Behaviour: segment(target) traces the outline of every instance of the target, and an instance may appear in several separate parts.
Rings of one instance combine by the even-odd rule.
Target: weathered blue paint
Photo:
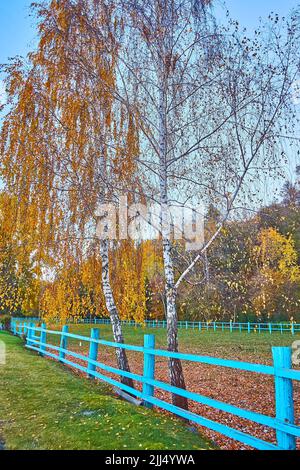
[[[143,400],[145,401],[145,405],[149,408],[152,408],[153,406],[148,400],[147,402],[148,397],[154,397],[154,385],[149,383],[148,380],[154,380],[155,376],[155,355],[147,352],[148,349],[152,350],[155,349],[155,335],[144,335],[144,368],[143,377],[148,381],[143,384]]]
[[[281,377],[277,374],[277,370],[284,369],[292,369],[292,355],[291,348],[287,347],[273,347],[272,349],[275,372],[275,394],[276,414],[276,418],[279,422],[287,424],[294,424],[294,412],[293,389],[293,384],[291,379]],[[296,441],[294,436],[286,432],[280,430],[276,430],[278,445],[284,449],[289,450],[296,450]]]
[[[43,356],[44,356],[46,350],[47,336],[46,324],[44,322],[41,326],[40,333],[40,355]]]
[[[27,344],[31,345],[32,343],[31,344],[31,339],[33,335],[33,333],[34,323],[29,323],[29,325],[27,329]]]
[[[65,356],[68,344],[68,338],[65,334],[69,332],[69,327],[68,325],[64,325],[62,328],[62,331],[60,344],[59,359],[61,363],[64,358],[65,360]]]
[[[35,336],[36,328],[36,326],[33,322],[31,325],[31,339],[33,340]]]
[[[99,340],[100,334],[100,330],[97,328],[92,328],[91,330],[90,347],[89,351],[88,372],[88,377],[93,379],[95,377],[90,373],[95,371],[96,370],[96,366],[95,361],[97,361],[98,353],[98,347],[99,343],[96,341]]]

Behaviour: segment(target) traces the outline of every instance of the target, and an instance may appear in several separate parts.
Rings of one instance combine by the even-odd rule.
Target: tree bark
[[[171,244],[169,240],[164,240],[163,245],[163,253],[166,283],[166,293],[167,315],[167,331],[168,351],[178,352],[178,321],[176,301],[177,293],[175,286],[173,265],[171,255]],[[177,359],[171,358],[169,360],[169,376],[171,385],[184,389],[186,388],[181,361]],[[188,409],[188,400],[184,397],[172,393],[172,402],[174,405],[184,409]]]
[[[119,317],[112,290],[110,282],[109,263],[109,240],[100,240],[100,252],[102,263],[102,284],[106,305],[108,311],[110,316],[114,340],[115,342],[124,344],[124,339],[122,331],[121,322]],[[125,349],[120,348],[116,349],[116,353],[118,368],[123,371],[130,372],[130,369]],[[133,380],[129,378],[121,376],[121,382],[126,385],[134,388]]]
[[[168,211],[169,207],[168,192],[167,160],[168,136],[167,121],[168,117],[167,106],[167,95],[168,73],[165,60],[163,58],[165,54],[165,58],[171,49],[168,45],[161,43],[161,58],[159,66],[159,81],[160,85],[159,94],[159,154],[160,176],[160,194],[161,214],[163,255],[165,279],[165,287],[167,319],[167,336],[168,350],[172,352],[178,352],[178,318],[176,305],[177,291],[175,287],[174,271],[171,253],[171,243],[169,229],[169,215]],[[171,385],[176,387],[185,389],[185,383],[181,361],[170,357],[169,362],[169,375]],[[172,393],[172,401],[174,405],[188,410],[188,402],[186,398]]]

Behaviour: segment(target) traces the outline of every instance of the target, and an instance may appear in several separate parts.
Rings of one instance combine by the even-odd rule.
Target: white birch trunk
[[[102,263],[102,284],[106,305],[108,311],[110,316],[114,340],[115,342],[120,343],[124,343],[124,340],[121,323],[118,313],[113,294],[110,282],[109,263],[109,240],[100,240],[100,252]],[[125,371],[130,372],[129,364],[125,350],[120,348],[116,350],[117,361],[119,369]],[[131,378],[121,377],[121,382],[133,388],[133,382]]]
[[[171,244],[169,240],[163,240],[163,251],[164,267],[166,282],[166,288],[165,286],[166,296],[167,322],[167,330],[168,350],[174,352],[178,352],[178,321],[176,301],[177,293],[175,286],[173,265],[171,255]],[[186,388],[185,383],[181,361],[177,359],[169,358],[169,376],[171,385],[184,389]],[[184,409],[188,409],[188,403],[186,398],[173,394],[172,399],[173,404]]]
[[[118,343],[124,343],[124,339],[121,322],[115,302],[110,280],[109,255],[109,240],[104,238],[105,239],[100,239],[100,252],[102,267],[102,287],[106,305],[110,317],[114,341]],[[130,372],[130,369],[125,349],[116,349],[116,355],[118,367],[122,371]],[[104,156],[100,155],[100,169],[102,177],[108,178],[106,162]],[[133,380],[125,377],[121,377],[121,382],[133,388],[134,388]],[[105,198],[105,191],[101,187],[99,190],[99,202],[104,204]],[[109,227],[105,226],[105,231],[107,231]]]
[[[169,220],[168,213],[168,196],[167,173],[167,95],[166,90],[168,77],[167,79],[166,65],[163,59],[160,64],[159,80],[160,84],[159,99],[159,152],[160,174],[160,192],[161,214],[162,232],[163,254],[165,281],[166,311],[167,315],[167,334],[168,350],[174,352],[178,352],[178,320],[176,304],[177,291],[175,287],[174,271],[171,253],[171,244],[168,224]],[[171,385],[176,387],[185,389],[185,382],[181,362],[177,359],[169,358],[169,375]],[[172,401],[174,405],[186,409],[188,408],[188,402],[186,398],[173,394]],[[160,50],[164,51],[164,44]]]

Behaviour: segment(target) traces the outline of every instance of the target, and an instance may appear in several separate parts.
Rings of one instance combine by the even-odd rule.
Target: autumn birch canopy
[[[221,234],[225,224],[247,196],[248,204],[254,203],[253,182],[279,165],[278,136],[282,133],[292,135],[295,114],[291,101],[291,86],[299,70],[298,25],[296,17],[281,22],[276,15],[270,18],[270,24],[256,33],[253,39],[246,38],[236,23],[230,21],[226,27],[218,26],[209,7],[212,2],[180,0],[154,0],[147,3],[137,0],[114,2],[114,24],[118,25],[115,32],[119,46],[117,53],[116,99],[125,104],[133,115],[139,132],[140,150],[137,166],[146,178],[145,191],[149,197],[158,199],[161,209],[162,227],[167,227],[167,211],[174,202],[180,207],[189,205],[193,207],[199,201],[216,204],[221,214],[219,224],[181,273],[175,274],[173,258],[174,247],[167,231],[161,230],[162,255],[164,262],[166,313],[168,325],[168,349],[178,351],[177,328],[177,292],[182,283],[186,281],[205,252]],[[171,384],[181,387],[185,387],[181,364],[171,359],[169,366]],[[173,402],[186,408],[186,401],[174,396]],[[83,15],[87,24],[91,23],[88,7]],[[99,36],[99,28],[89,29],[95,37]]]
[[[40,41],[37,50],[30,55],[27,62],[18,59],[6,67],[9,102],[11,108],[4,122],[1,141],[2,171],[9,192],[16,194],[20,201],[20,207],[31,205],[35,208],[37,214],[34,226],[27,228],[37,233],[40,241],[41,259],[46,262],[49,256],[77,260],[80,253],[84,254],[95,241],[96,208],[100,203],[115,202],[125,185],[127,189],[138,185],[135,169],[135,161],[138,151],[138,141],[133,119],[120,101],[116,102],[113,92],[116,86],[116,54],[118,47],[114,35],[114,27],[111,17],[112,8],[100,2],[75,2],[55,0],[49,3],[34,5],[39,22]],[[109,242],[103,239],[99,246],[102,263],[102,285],[107,307],[111,316],[115,341],[123,342],[120,320],[111,286],[109,267]],[[93,36],[88,33],[85,22],[80,20],[83,6],[88,7],[91,20],[89,26],[97,25],[100,35]],[[125,351],[117,350],[119,365],[122,369],[129,370]],[[74,297],[71,305],[77,305]]]

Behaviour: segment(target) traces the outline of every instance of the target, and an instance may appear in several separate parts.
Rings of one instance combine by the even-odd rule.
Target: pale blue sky
[[[0,63],[5,62],[8,57],[12,57],[16,55],[25,55],[34,45],[34,40],[36,36],[34,25],[34,19],[29,17],[29,6],[32,0],[0,0]],[[240,21],[241,25],[244,25],[251,30],[257,26],[260,17],[266,17],[271,11],[275,11],[282,15],[287,15],[291,8],[296,7],[300,0],[227,0],[226,3],[231,14],[231,16]],[[222,3],[222,0],[216,0],[216,3]]]

